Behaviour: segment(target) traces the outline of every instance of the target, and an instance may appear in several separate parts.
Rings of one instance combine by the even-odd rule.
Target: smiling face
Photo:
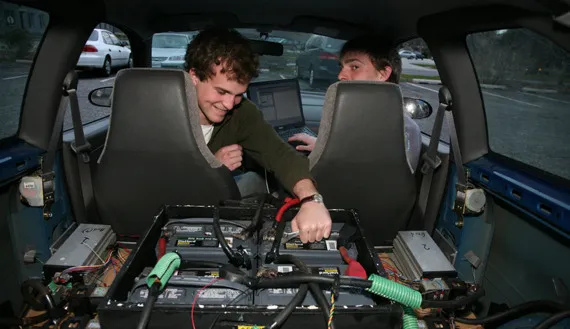
[[[243,93],[246,92],[248,84],[244,84],[228,78],[229,73],[231,77],[231,72],[222,73],[223,65],[217,65],[213,64],[212,70],[215,74],[211,77],[207,78],[201,81],[192,69],[189,73],[196,88],[198,103],[200,110],[200,123],[203,125],[209,125],[222,122],[224,118],[235,106],[241,102]]]
[[[382,70],[378,70],[372,62],[370,56],[363,52],[347,52],[341,59],[340,66],[341,64],[341,70],[338,76],[338,80],[362,80],[385,81],[389,78],[392,72],[392,68],[389,66],[384,67]]]

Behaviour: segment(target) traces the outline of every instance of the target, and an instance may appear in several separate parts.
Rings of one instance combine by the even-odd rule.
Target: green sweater
[[[299,181],[306,178],[313,180],[309,170],[309,163],[307,158],[295,150],[280,138],[272,127],[265,121],[261,112],[255,105],[245,98],[241,103],[228,113],[221,123],[215,125],[208,147],[214,154],[222,147],[234,144],[242,145],[243,150],[268,171],[274,173],[276,177],[287,190],[292,193],[294,185]]]

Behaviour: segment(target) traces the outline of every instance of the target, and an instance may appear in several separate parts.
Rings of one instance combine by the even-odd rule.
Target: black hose
[[[266,264],[273,263],[279,256],[279,250],[281,242],[282,237],[284,233],[286,225],[286,221],[282,219],[281,221],[277,223],[277,226],[275,232],[275,237],[271,248],[267,253],[265,258],[265,262]]]
[[[322,310],[325,319],[325,323],[327,323],[330,316],[329,312],[330,306],[322,290],[317,283],[309,283],[309,288],[315,300],[319,306]],[[292,255],[283,255],[278,257],[278,263],[290,263],[296,266],[300,271],[309,274],[311,273],[305,263],[298,258]],[[334,323],[331,322],[330,328],[334,329]]]
[[[555,325],[559,322],[566,318],[570,317],[570,309],[567,309],[567,310],[557,313],[547,318],[537,325],[534,329],[546,329],[550,328]]]
[[[222,263],[208,261],[192,260],[186,260],[182,259],[181,261],[181,265],[179,266],[179,270],[182,270],[190,268],[220,268],[224,266],[226,264]]]
[[[255,213],[249,226],[246,227],[241,233],[242,236],[243,234],[244,240],[251,237],[252,236],[254,232],[258,231],[261,227],[263,222],[261,220],[262,216],[262,211],[269,195],[267,194],[263,194],[259,199],[258,201],[259,203]]]
[[[34,310],[47,310],[49,314],[55,311],[56,307],[55,302],[53,299],[51,292],[47,287],[42,284],[40,280],[34,279],[28,279],[22,283],[21,287],[21,291],[24,301],[28,303]],[[34,296],[34,292],[36,292],[42,301],[40,302],[36,296]]]
[[[220,244],[223,251],[228,258],[231,264],[238,267],[243,266],[247,268],[251,268],[251,262],[249,258],[245,252],[236,252],[230,248],[221,230],[220,223],[220,217],[219,208],[215,206],[213,213],[213,225],[214,233],[216,237]]]
[[[253,282],[253,288],[261,289],[264,288],[294,288],[304,283],[314,283],[332,286],[335,282],[337,278],[310,274],[296,274],[293,275],[268,279],[261,279],[256,282]],[[340,277],[340,286],[344,287],[367,288],[372,287],[372,281],[350,277]]]
[[[145,329],[147,326],[150,319],[152,313],[152,309],[159,295],[161,286],[160,282],[155,282],[150,288],[148,294],[144,307],[142,311],[141,317],[138,324],[137,329]]]
[[[303,302],[305,298],[308,291],[308,284],[302,284],[296,294],[290,301],[286,306],[275,318],[273,323],[268,327],[271,329],[275,329],[280,327],[293,312],[295,310],[296,306]]]
[[[503,312],[494,314],[490,316],[475,319],[461,318],[456,318],[456,321],[461,323],[475,325],[479,324],[484,325],[491,324],[498,325],[506,323],[512,320],[531,313],[537,313],[546,312],[550,313],[563,311],[568,308],[568,306],[556,302],[545,300],[538,300],[521,304],[513,307]]]
[[[478,286],[477,290],[470,295],[462,298],[458,298],[454,300],[442,301],[438,301],[426,300],[422,301],[421,306],[423,308],[435,308],[452,309],[456,309],[472,303],[483,296],[484,296],[485,292],[483,288],[479,287]]]

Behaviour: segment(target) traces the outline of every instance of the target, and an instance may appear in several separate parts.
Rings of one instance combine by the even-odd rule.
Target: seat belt
[[[465,211],[466,191],[468,190],[466,174],[465,173],[454,122],[452,100],[450,91],[446,86],[442,86],[439,91],[439,103],[438,110],[427,151],[422,155],[423,163],[421,170],[422,178],[418,200],[418,208],[421,220],[421,226],[429,231],[433,229],[436,218],[435,216],[428,217],[426,211],[433,178],[435,170],[441,165],[441,160],[437,155],[437,151],[445,116],[448,125],[453,156],[457,171],[457,181],[456,188],[457,192],[454,209],[461,217],[457,220],[462,224],[462,219]]]
[[[423,163],[421,168],[422,178],[417,206],[419,213],[419,219],[421,220],[420,227],[431,229],[431,225],[426,225],[433,220],[428,219],[426,213],[428,200],[434,173],[434,172],[441,164],[441,159],[437,156],[437,152],[445,115],[448,105],[442,99],[442,88],[439,92],[439,104],[430,140],[427,151],[422,154],[422,159]]]
[[[73,125],[74,135],[74,142],[70,145],[72,150],[76,156],[83,202],[82,207],[76,211],[76,220],[80,223],[99,223],[98,216],[96,216],[96,209],[94,201],[93,189],[90,165],[91,160],[89,153],[92,149],[90,143],[85,139],[77,95],[77,88],[71,88],[67,90],[70,103],[70,107]]]
[[[69,103],[72,117],[75,140],[71,145],[72,151],[76,154],[83,200],[82,207],[75,209],[76,220],[78,223],[97,222],[97,218],[94,214],[95,209],[93,199],[93,190],[89,165],[90,161],[89,153],[91,146],[86,140],[84,135],[79,108],[77,93],[78,76],[76,72],[73,70],[66,75],[62,88],[62,98],[58,110],[52,134],[47,152],[42,163],[42,177],[44,201],[44,218],[47,219],[52,216],[51,207],[54,201],[54,182],[55,174],[53,170],[55,156],[61,137],[65,115],[65,111]]]
[[[77,75],[74,76],[70,71],[65,78],[62,87],[62,95],[56,116],[51,136],[46,153],[42,159],[41,166],[41,174],[43,201],[43,216],[45,220],[49,220],[53,215],[51,208],[55,200],[55,184],[54,186],[55,173],[54,168],[56,152],[60,142],[63,128],[63,124],[65,116],[65,111],[69,103],[69,99],[67,91],[77,87]]]

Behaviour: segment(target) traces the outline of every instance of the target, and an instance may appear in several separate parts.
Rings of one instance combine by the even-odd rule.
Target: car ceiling
[[[402,40],[417,36],[417,21],[424,17],[453,10],[494,5],[505,5],[540,13],[548,13],[547,7],[540,3],[552,3],[560,0],[437,0],[428,2],[421,0],[400,0],[396,1],[354,0],[350,1],[340,0],[256,0],[238,1],[224,0],[212,1],[172,0],[122,0],[80,1],[60,0],[17,0],[12,2],[37,7],[50,12],[58,11],[70,15],[75,7],[79,17],[97,13],[108,23],[129,28],[144,38],[149,37],[155,32],[168,31],[188,31],[200,29],[207,25],[218,24],[234,27],[255,27],[269,30],[280,29],[320,34],[343,39],[348,39],[364,31],[373,31],[385,34],[393,39]],[[85,10],[88,8],[95,8],[98,10]]]

